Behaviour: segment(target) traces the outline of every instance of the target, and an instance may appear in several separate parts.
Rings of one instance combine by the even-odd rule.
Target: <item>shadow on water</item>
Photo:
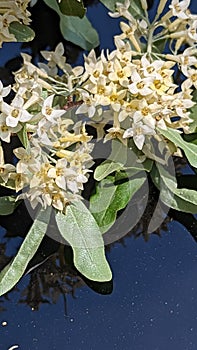
[[[28,265],[25,274],[29,274],[30,278],[27,286],[21,293],[18,302],[27,304],[33,310],[38,310],[41,304],[49,303],[56,303],[60,296],[63,296],[65,308],[64,312],[67,314],[67,310],[66,295],[71,294],[74,298],[76,289],[86,285],[96,293],[105,295],[113,293],[113,281],[100,283],[89,280],[78,272],[73,263],[73,254],[70,246],[62,244],[46,235],[43,240],[37,252]],[[33,222],[28,210],[24,202],[21,202],[12,214],[4,216],[0,216],[0,224],[7,232],[1,236],[3,243],[0,244],[1,255],[0,264],[1,269],[11,260],[11,256],[6,255],[7,247],[15,247],[14,239],[23,239],[27,233]],[[135,227],[124,237],[118,241],[124,246],[126,237],[132,237],[136,238],[143,237],[144,241],[149,241],[150,235],[147,231],[150,222],[155,210],[158,200],[159,193],[150,180],[149,187],[149,196],[146,208],[142,217]],[[156,231],[150,234],[162,237],[162,232],[168,231],[168,222],[175,220],[185,227],[195,241],[197,243],[197,219],[194,215],[170,209],[166,217],[161,225]],[[177,177],[180,188],[185,185],[185,183],[189,181],[191,189],[196,189],[197,185],[197,175],[182,175],[180,172]],[[9,195],[11,191],[1,187],[0,190],[0,196]],[[110,252],[113,247],[117,242],[116,242],[106,246],[106,252]],[[58,229],[54,225],[50,228],[58,233]],[[5,300],[8,296],[12,294],[12,290],[4,296]],[[11,248],[12,254],[15,254],[15,251]],[[13,290],[18,290],[16,286]]]

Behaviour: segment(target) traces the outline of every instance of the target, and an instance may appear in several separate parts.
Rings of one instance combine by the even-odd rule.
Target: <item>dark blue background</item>
[[[114,272],[114,290],[111,295],[103,296],[97,294],[86,287],[76,290],[76,300],[69,296],[67,300],[68,304],[68,316],[64,317],[64,308],[63,299],[59,299],[57,305],[42,305],[38,312],[30,310],[27,306],[15,304],[19,296],[17,292],[12,293],[12,300],[3,304],[8,309],[0,314],[1,321],[7,321],[8,325],[4,327],[1,326],[0,349],[7,350],[10,345],[18,344],[20,350],[83,350],[88,349],[97,350],[101,349],[144,350],[196,350],[197,346],[197,277],[197,246],[185,229],[177,223],[169,223],[169,232],[162,234],[162,238],[152,235],[148,243],[144,242],[142,238],[135,239],[131,238],[125,239],[125,247],[117,243],[107,257]],[[20,290],[26,286],[27,276],[19,284]]]

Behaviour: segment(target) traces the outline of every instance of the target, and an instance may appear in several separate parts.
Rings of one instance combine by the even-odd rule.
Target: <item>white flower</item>
[[[65,66],[66,58],[63,56],[64,52],[64,47],[62,43],[60,43],[56,46],[55,51],[41,51],[42,56],[49,62],[48,64],[48,68],[47,70],[47,65],[44,65],[39,63],[40,68],[44,68],[47,71],[49,71],[51,75],[54,75],[58,73],[57,64],[62,70]]]
[[[38,122],[36,130],[34,131],[34,135],[39,138],[38,139],[41,144],[47,146],[51,146],[54,141],[56,141],[57,137],[58,136],[54,133],[53,129],[56,124],[53,124],[48,120],[44,118],[43,118]],[[57,122],[58,124],[58,119]]]
[[[61,117],[64,113],[65,115],[65,110],[61,109],[56,109],[52,107],[53,102],[54,98],[54,95],[49,95],[44,101],[43,103],[41,112],[44,117],[49,121],[52,123],[55,123],[57,118]]]
[[[131,4],[130,5],[130,0],[125,0],[125,2],[124,3],[116,2],[116,9],[117,11],[113,13],[112,12],[108,12],[109,15],[114,18],[117,18],[122,16],[129,20],[129,21],[134,22],[135,22],[135,20],[134,18],[128,10]]]
[[[10,179],[14,180],[15,184],[16,193],[17,192],[18,192],[22,190],[24,188],[29,185],[29,181],[30,181],[28,176],[25,174],[21,173],[11,172],[9,176]]]
[[[148,126],[153,129],[155,129],[155,126],[156,122],[154,117],[153,116],[154,113],[157,107],[155,106],[157,105],[151,104],[149,105],[146,100],[147,99],[142,99],[139,104],[139,109],[133,113],[133,120],[134,124],[138,123],[139,121],[143,121],[143,124]]]
[[[155,135],[155,130],[146,125],[145,125],[140,121],[136,123],[133,123],[132,127],[127,129],[124,133],[122,138],[126,138],[133,137],[134,142],[136,145],[138,149],[142,150],[145,140],[145,135]]]
[[[162,67],[164,64],[165,63],[161,60],[156,60],[151,63],[149,61],[146,57],[146,55],[143,55],[141,59],[141,64],[142,68],[139,70],[142,70],[145,77],[148,77],[152,76],[157,79],[159,79],[161,77],[159,73],[159,71]]]
[[[108,77],[110,80],[116,82],[117,80],[120,84],[121,85],[125,87],[129,85],[129,77],[131,76],[132,68],[130,65],[123,66],[121,65],[119,60],[117,59],[116,59],[113,64],[113,71],[108,74]]]
[[[34,147],[30,147],[32,148],[28,150],[22,147],[20,147],[13,150],[13,152],[19,160],[17,163],[16,167],[16,171],[19,173],[30,174],[28,173],[33,173],[40,170],[40,162],[38,159],[41,149]]]
[[[143,97],[152,93],[152,91],[150,88],[150,86],[153,80],[153,77],[141,78],[141,77],[137,71],[136,69],[131,75],[131,80],[134,81],[130,84],[128,86],[129,91],[133,94],[141,94]]]
[[[191,87],[193,85],[197,90],[197,73],[196,69],[189,69],[187,73],[188,79],[187,78],[188,84],[189,82]]]
[[[65,190],[69,190],[74,193],[80,192],[78,191],[83,188],[83,183],[87,182],[88,178],[78,169],[70,166],[66,159],[64,158],[63,158],[58,160],[55,166],[56,167],[51,167],[48,171],[48,177],[54,180],[56,184],[60,189]]]
[[[16,95],[12,101],[13,102],[9,105],[3,101],[2,100],[1,110],[4,116],[6,116],[6,125],[11,127],[15,127],[17,126],[19,122],[25,122],[29,121],[32,117],[32,116],[25,108],[24,100],[21,96],[17,95]]]
[[[197,58],[193,55],[193,51],[191,47],[185,49],[183,53],[180,55],[178,55],[178,59],[180,63],[182,72],[186,76],[188,76],[188,69],[192,66],[196,64],[197,64]]]
[[[103,64],[102,60],[98,60],[96,63],[92,62],[89,63],[85,61],[85,76],[87,75],[91,82],[96,83],[100,76],[101,77],[103,74]]]
[[[3,85],[0,79],[0,102],[1,102],[3,98],[7,96],[10,92],[11,91],[11,87],[10,85],[6,87],[3,87]]]
[[[132,117],[138,107],[139,104],[137,99],[134,99],[129,102],[125,102],[122,106],[121,110],[118,116],[119,123],[120,122],[121,122],[125,120],[128,116]]]
[[[83,92],[82,95],[83,102],[78,108],[75,113],[78,114],[84,114],[88,113],[88,117],[91,118],[93,117],[96,111],[96,106],[95,108],[96,102],[93,96],[85,92]]]
[[[104,143],[112,139],[119,139],[126,147],[127,145],[127,140],[125,140],[124,136],[123,138],[124,130],[122,129],[118,126],[115,127],[111,127],[111,128],[107,130],[107,133],[105,137],[104,138]]]
[[[98,100],[102,99],[107,95],[109,95],[111,91],[111,87],[107,84],[107,78],[103,76],[101,76],[95,84],[91,83],[89,83],[86,85],[86,89],[92,94],[95,95],[95,100],[99,105]],[[105,103],[102,105],[106,105],[106,103]],[[100,103],[102,104],[102,102]]]
[[[190,99],[184,99],[181,92],[177,96],[178,98],[176,98],[176,95],[172,103],[172,105],[174,108],[178,116],[182,117],[183,118],[188,117],[189,113],[187,110],[188,109],[194,106],[196,103]]]
[[[2,114],[0,114],[0,139],[8,143],[10,143],[10,138],[12,133],[14,134],[21,130],[22,126],[19,124],[15,127],[12,128],[12,127],[7,126],[6,121],[6,116],[5,116]]]
[[[124,102],[124,98],[126,94],[127,90],[126,89],[122,89],[118,91],[118,85],[111,82],[109,86],[111,87],[111,91],[110,93],[107,97],[109,102],[109,104],[115,112],[119,112],[121,107]]]
[[[188,17],[187,13],[186,15],[186,10],[187,10],[190,3],[190,0],[185,0],[181,1],[177,0],[172,0],[171,5],[169,5],[169,7],[170,9],[171,7],[173,16],[175,16],[182,19],[187,19]]]
[[[196,41],[197,43],[197,19],[193,21],[190,22],[192,23],[189,23],[189,27],[187,29],[187,34],[191,42],[195,43]]]
[[[129,64],[129,67],[134,67],[134,65],[135,64],[131,63],[132,55],[131,47],[129,42],[127,40],[126,42],[123,40],[118,37],[120,36],[115,36],[114,38],[114,42],[117,49],[111,52],[111,53],[109,56],[109,60],[114,58],[112,56],[117,57],[121,64],[127,65],[128,66]],[[111,59],[110,57],[111,54]]]
[[[76,177],[77,175],[75,169],[69,168],[69,165],[66,159],[64,158],[61,159],[59,159],[56,164],[55,167],[51,167],[48,172],[48,176],[49,178],[53,178],[55,181],[55,182],[59,188],[66,190],[67,186],[67,181],[66,177],[71,177],[69,178]],[[78,192],[78,190],[75,183],[75,191],[73,192]]]

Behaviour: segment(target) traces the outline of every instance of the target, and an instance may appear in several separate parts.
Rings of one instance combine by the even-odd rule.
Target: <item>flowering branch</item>
[[[144,185],[145,177],[128,180],[126,191],[128,195],[124,195],[125,187],[116,184],[116,180],[125,180],[125,172],[130,171],[133,175],[137,173],[149,172],[156,186],[160,189],[162,201],[181,211],[185,202],[188,211],[195,212],[197,203],[197,191],[178,188],[175,177],[165,169],[173,155],[181,156],[183,151],[192,167],[197,168],[197,145],[186,142],[182,136],[196,133],[196,119],[197,59],[196,55],[197,33],[197,16],[189,12],[189,0],[173,0],[166,10],[166,0],[161,0],[158,6],[155,18],[152,23],[149,19],[146,0],[141,1],[143,16],[133,16],[130,0],[123,2],[118,2],[114,12],[109,13],[111,17],[124,17],[120,24],[122,34],[114,36],[115,48],[112,52],[102,50],[99,58],[92,49],[84,58],[84,66],[71,67],[66,61],[62,42],[58,44],[54,52],[41,51],[46,63],[39,63],[37,67],[31,63],[31,56],[22,53],[23,61],[22,68],[15,73],[15,82],[12,87],[4,87],[0,81],[0,138],[2,142],[9,143],[14,135],[18,135],[23,145],[12,151],[17,160],[16,164],[6,164],[4,160],[3,147],[1,151],[0,180],[1,185],[15,189],[16,193],[16,200],[27,199],[33,209],[41,207],[44,212],[53,206],[60,234],[73,246],[75,264],[85,275],[100,280],[109,280],[111,276],[109,269],[103,259],[103,242],[100,234],[106,231],[114,222],[114,213],[126,206],[136,191]],[[96,141],[111,142],[112,152],[109,158],[95,169],[94,178],[100,182],[102,197],[105,181],[113,183],[103,204],[97,201],[99,194],[98,187],[89,210],[82,204],[84,185],[88,182],[94,161],[93,152],[94,148],[93,135],[88,132],[90,126],[97,132]],[[103,276],[98,263],[95,267],[89,263],[94,260],[95,248],[103,267]],[[92,226],[98,239],[93,247],[90,239]],[[12,89],[15,95],[11,103],[4,102]],[[176,78],[177,70],[181,78],[179,83]],[[84,219],[87,223],[89,234],[87,235]],[[65,225],[72,231],[65,232]],[[110,220],[108,210],[112,212]],[[123,204],[118,203],[123,198]],[[116,192],[121,193],[115,197]],[[91,268],[87,271],[89,264]]]

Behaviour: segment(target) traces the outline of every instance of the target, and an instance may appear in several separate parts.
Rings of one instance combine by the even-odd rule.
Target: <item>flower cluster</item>
[[[0,136],[2,141],[6,142],[10,142],[12,135],[16,134],[20,137],[26,148],[20,147],[14,150],[14,155],[17,159],[16,166],[4,163],[3,152],[1,159],[1,184],[5,186],[13,188],[18,192],[22,191],[16,199],[27,198],[34,209],[39,202],[44,208],[51,205],[60,211],[64,211],[67,204],[79,198],[84,185],[88,180],[88,172],[93,163],[91,155],[93,145],[89,142],[92,137],[87,135],[85,128],[85,123],[79,122],[78,123],[69,118],[70,113],[67,109],[68,105],[64,108],[56,100],[56,96],[51,85],[42,78],[48,76],[39,69],[30,63],[30,56],[23,54],[24,65],[15,75],[16,84],[12,87],[15,92],[15,96],[10,105],[3,100],[10,93],[11,87],[3,87],[2,82],[0,85]],[[66,103],[65,97],[62,102]],[[72,70],[76,73],[76,68]]]
[[[146,135],[155,135],[158,128],[165,129],[168,127],[175,129],[183,129],[185,133],[189,131],[189,125],[190,121],[188,109],[194,105],[192,98],[192,87],[194,84],[190,77],[182,83],[181,90],[176,92],[177,86],[174,82],[173,78],[175,62],[171,61],[158,60],[150,61],[145,53],[140,59],[132,59],[128,44],[123,42],[120,38],[116,40],[117,49],[105,57],[103,52],[95,64],[95,57],[94,52],[91,52],[86,59],[85,66],[85,73],[88,77],[82,87],[81,96],[83,103],[78,107],[77,114],[83,113],[87,113],[90,119],[99,114],[101,109],[105,107],[109,108],[113,117],[113,127],[108,130],[108,134],[105,139],[117,137],[123,142],[127,137],[133,137],[135,143],[139,150],[143,148]],[[189,73],[191,71],[187,65]]]
[[[147,16],[140,19],[133,18],[130,8],[131,4],[129,0],[124,3],[117,3],[117,12],[108,14],[112,17],[124,17],[128,22],[120,22],[122,33],[114,37],[116,49],[110,53],[102,54],[97,59],[93,50],[85,59],[85,69],[81,95],[83,103],[78,109],[76,113],[87,113],[89,118],[98,120],[98,115],[102,116],[109,123],[109,116],[113,116],[113,124],[105,137],[105,141],[117,137],[126,144],[125,139],[132,137],[138,149],[142,150],[145,140],[148,142],[149,137],[158,134],[158,128],[164,129],[168,127],[190,133],[189,127],[191,122],[189,109],[195,105],[193,98],[193,90],[197,85],[196,67],[197,63],[196,50],[197,36],[196,32],[197,26],[197,16],[190,13],[188,9],[190,0],[173,0],[167,13],[162,16],[163,10],[166,4],[165,0],[160,1],[154,21],[150,24],[147,12],[146,1],[142,1],[142,6]],[[154,46],[158,41],[162,42],[164,50],[167,38],[170,42],[169,50],[174,54],[162,54],[158,50],[154,50]],[[177,84],[174,76],[178,68],[182,75],[182,83]],[[184,47],[181,54],[177,53],[178,49],[185,43],[189,45],[189,49]],[[146,47],[145,54],[141,51],[146,41]],[[107,107],[111,113],[105,111]],[[101,118],[100,123],[105,124]]]
[[[15,37],[15,35],[10,32],[10,24],[14,22],[18,22],[27,25],[30,23],[30,13],[27,9],[28,6],[30,2],[30,0],[19,0],[17,1],[11,0],[7,1],[1,1],[0,4],[0,46],[1,48],[3,42],[10,42],[17,41]]]
[[[14,154],[18,161],[16,165],[5,164],[1,156],[0,176],[2,185],[14,188],[17,192],[22,191],[17,198],[27,198],[35,208],[39,202],[44,207],[52,205],[63,212],[67,204],[73,201],[80,196],[84,183],[88,181],[88,174],[93,163],[91,155],[93,147],[91,143],[92,136],[88,136],[85,125],[90,123],[97,131],[97,138],[103,138],[105,142],[116,137],[127,146],[129,138],[133,140],[138,150],[148,157],[146,146],[151,144],[152,140],[160,141],[160,130],[170,128],[179,132],[190,133],[190,109],[196,104],[193,100],[193,92],[197,87],[196,27],[197,16],[190,14],[188,8],[189,0],[173,0],[167,13],[162,14],[167,1],[160,0],[155,19],[150,25],[148,15],[136,20],[131,14],[130,1],[126,0],[124,4],[117,2],[117,11],[109,14],[113,17],[123,16],[127,20],[119,23],[123,33],[114,37],[115,48],[112,52],[102,51],[100,57],[96,57],[94,50],[84,57],[84,66],[71,67],[64,56],[64,49],[61,42],[53,52],[41,51],[46,63],[39,63],[37,67],[31,63],[31,56],[22,53],[24,62],[22,67],[15,75],[15,83],[12,88],[16,95],[9,105],[4,98],[9,95],[11,87],[4,87],[0,81],[0,139],[5,142],[10,142],[12,135],[18,135],[24,146],[14,150]],[[170,40],[171,53],[165,54],[154,48],[158,40],[162,41],[165,49],[166,38]],[[176,75],[178,70],[181,75],[181,82],[177,83]],[[142,1],[143,9],[147,15],[146,1]],[[184,42],[190,47],[183,47]],[[178,51],[182,47],[182,52]]]
[[[51,205],[55,208],[61,211],[65,211],[66,206],[80,197],[79,191],[83,189],[83,184],[88,181],[88,167],[92,165],[92,159],[90,155],[92,149],[91,145],[84,144],[80,145],[78,143],[72,151],[63,149],[57,153],[54,149],[56,157],[51,157],[44,153],[38,144],[28,151],[21,147],[14,150],[14,153],[18,159],[15,172],[10,173],[8,180],[14,180],[16,191],[23,190],[23,193],[18,196],[18,199],[28,199],[30,202],[32,207],[35,208],[39,202],[44,208]]]

